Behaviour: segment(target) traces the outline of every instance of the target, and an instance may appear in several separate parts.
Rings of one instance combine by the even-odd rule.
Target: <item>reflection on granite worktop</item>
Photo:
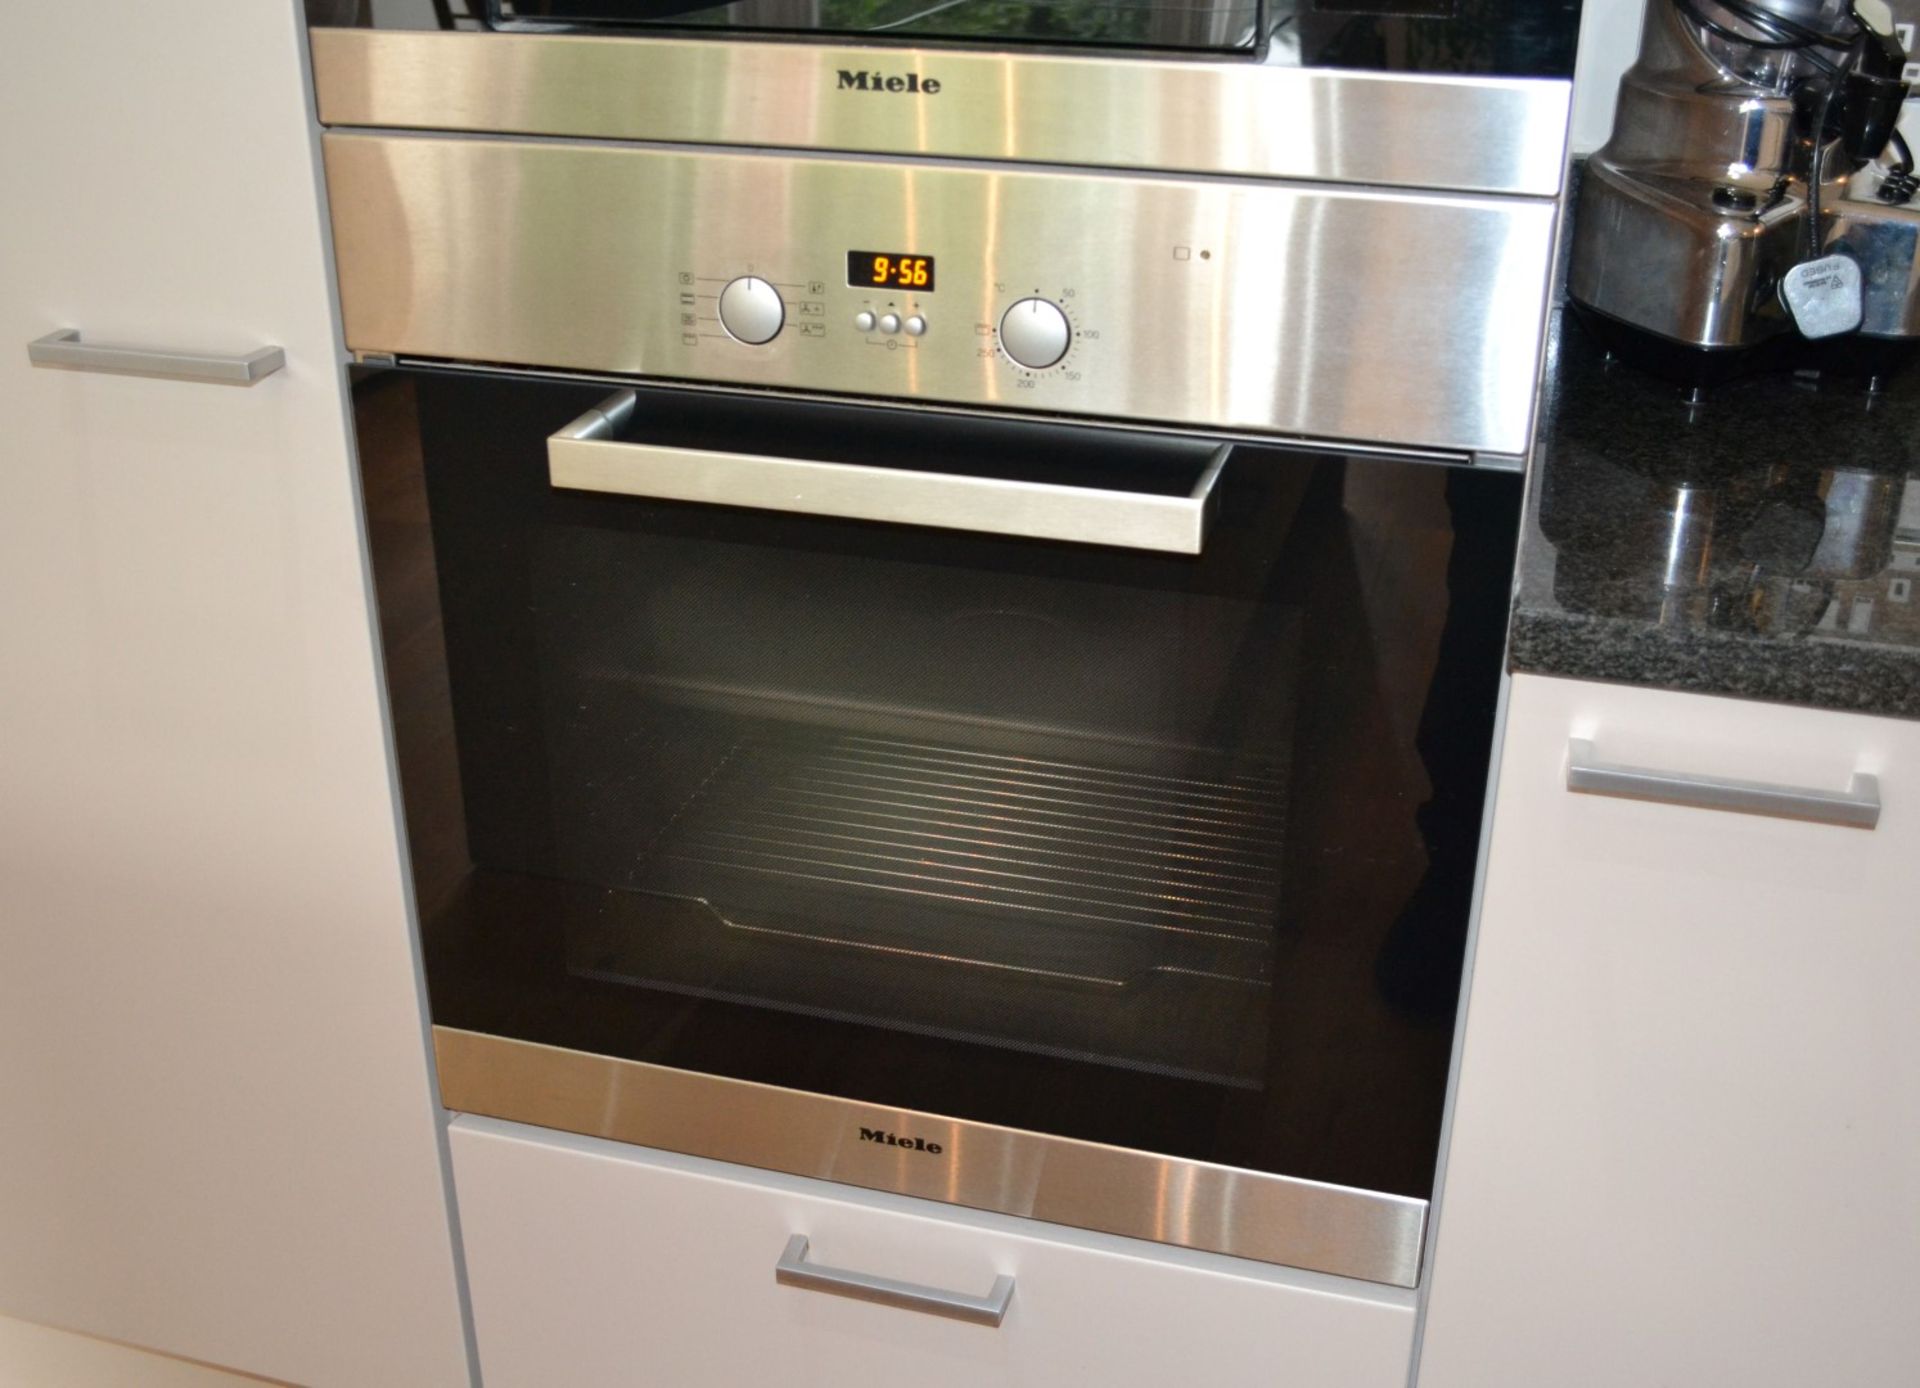
[[[1510,659],[1513,669],[1920,718],[1920,424],[1920,366],[1895,379],[1886,393],[1869,396],[1858,382],[1770,376],[1729,384],[1695,403],[1669,384],[1612,361],[1570,314],[1554,324],[1529,512],[1522,540]]]

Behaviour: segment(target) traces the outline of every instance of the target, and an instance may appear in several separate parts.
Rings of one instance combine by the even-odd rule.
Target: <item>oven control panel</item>
[[[1527,451],[1556,211],[1551,200],[1383,191],[1333,185],[1190,179],[592,145],[329,132],[325,151],[348,345],[357,352],[1143,421],[1177,427],[1359,442],[1514,457]]]
[[[798,299],[790,305],[786,295],[825,295],[825,283],[777,283],[756,274],[731,277],[716,290],[697,287],[678,296],[680,310],[693,309],[691,337],[698,338],[700,324],[716,323],[730,341],[745,346],[767,346],[788,329],[798,336],[826,337],[825,305],[820,297]],[[1012,366],[1041,372],[1061,365],[1069,357],[1075,339],[1073,318],[1062,304],[1035,293],[1012,302],[982,337],[990,336]],[[846,323],[867,345],[891,351],[919,348],[939,313],[928,297],[907,286],[896,292],[886,285],[867,288]],[[716,283],[715,277],[692,276],[694,286]]]
[[[1037,294],[1017,300],[1000,316],[996,331],[998,345],[1012,363],[1036,371],[1054,367],[1066,358],[1073,341],[1072,323],[1063,306]],[[752,274],[731,278],[714,298],[717,321],[731,339],[746,346],[769,344],[785,328],[788,310],[780,286]],[[882,282],[851,318],[852,328],[871,343],[892,350],[904,344],[888,340],[901,334],[914,340],[925,336],[929,329],[928,310],[905,283],[899,296],[879,296],[892,286]],[[818,316],[819,303],[802,301],[802,310]],[[802,321],[796,326],[804,336],[813,325]],[[824,323],[819,323],[815,335],[824,335]],[[693,294],[695,307],[705,295]],[[816,292],[823,287],[817,282],[812,287]]]

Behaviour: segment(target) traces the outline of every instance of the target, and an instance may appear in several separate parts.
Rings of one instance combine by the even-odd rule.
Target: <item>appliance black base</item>
[[[1743,377],[1770,372],[1810,371],[1859,379],[1869,389],[1876,389],[1912,357],[1916,343],[1912,340],[1874,337],[1857,333],[1813,342],[1790,332],[1749,346],[1736,348],[1706,348],[1687,345],[1625,322],[1570,298],[1579,319],[1609,351],[1636,368],[1691,390],[1709,390]]]

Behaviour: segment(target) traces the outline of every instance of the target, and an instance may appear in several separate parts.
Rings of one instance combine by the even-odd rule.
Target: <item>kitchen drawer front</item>
[[[451,1127],[451,1147],[482,1369],[487,1388],[734,1384],[837,1388],[875,1378],[927,1388],[1027,1385],[1287,1384],[1290,1388],[1404,1388],[1415,1320],[1410,1293],[1187,1253],[928,1204],[481,1118],[459,1117]],[[1011,1304],[998,1328],[776,1283],[774,1267],[793,1234],[809,1239],[808,1262],[982,1296],[1000,1275],[1016,1279]]]
[[[1434,1246],[1418,1382],[1422,1388],[1724,1383],[1750,1388],[1912,1382],[1920,1356],[1920,1259],[1920,796],[1920,724],[1534,677],[1513,683]],[[1586,758],[1669,774],[1683,798],[1711,777],[1784,785],[1844,799],[1856,772],[1853,795],[1883,804],[1873,829],[1570,791],[1569,742],[1591,742]]]

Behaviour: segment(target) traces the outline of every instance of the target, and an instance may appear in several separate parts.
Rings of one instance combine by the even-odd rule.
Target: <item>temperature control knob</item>
[[[718,315],[727,332],[737,340],[750,345],[759,345],[771,341],[780,331],[784,322],[784,304],[777,290],[762,278],[749,276],[733,279],[721,292],[718,303]]]
[[[1064,311],[1050,300],[1030,296],[1015,303],[1004,313],[999,326],[999,342],[1010,358],[1020,365],[1035,370],[1051,367],[1065,356],[1071,341],[1071,328]]]

